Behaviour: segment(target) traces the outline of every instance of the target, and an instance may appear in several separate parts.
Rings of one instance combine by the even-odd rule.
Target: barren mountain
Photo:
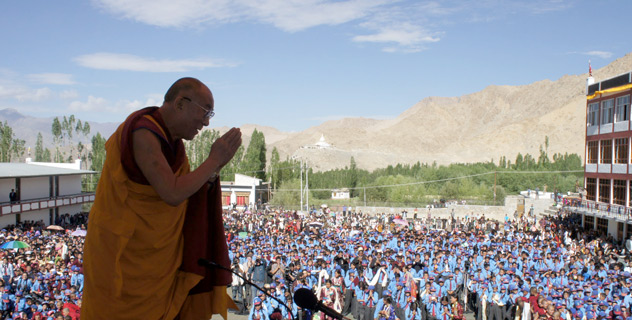
[[[269,151],[276,146],[283,159],[287,155],[297,155],[305,158],[317,170],[325,170],[349,165],[350,157],[354,157],[359,167],[373,169],[393,164],[414,162],[447,164],[457,162],[497,161],[502,155],[513,161],[518,153],[529,153],[537,157],[540,146],[544,146],[545,136],[549,137],[549,153],[577,153],[583,156],[584,148],[586,99],[585,94],[587,74],[575,75],[566,75],[555,81],[545,80],[522,86],[490,86],[479,92],[459,97],[429,97],[422,100],[394,119],[380,120],[361,118],[350,118],[326,122],[298,133],[287,133],[284,139],[281,132],[274,131],[274,138],[270,139],[266,136]],[[632,70],[632,54],[629,54],[592,73],[595,79],[599,81]],[[314,145],[323,134],[328,142],[334,146],[330,149],[300,149],[306,145]]]

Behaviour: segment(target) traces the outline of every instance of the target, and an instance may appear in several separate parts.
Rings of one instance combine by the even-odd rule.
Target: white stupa
[[[316,148],[319,149],[327,149],[331,147],[331,145],[325,141],[324,134],[321,134],[321,138],[319,140],[315,145]]]

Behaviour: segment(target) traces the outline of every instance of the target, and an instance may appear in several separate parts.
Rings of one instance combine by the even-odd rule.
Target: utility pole
[[[496,205],[496,192],[497,176],[497,171],[495,171],[494,174],[494,188],[493,193],[494,201],[494,205]]]
[[[300,210],[298,211],[302,211],[303,209],[303,163],[301,158],[300,163]]]
[[[309,214],[309,211],[309,173],[309,169],[306,162],[305,164],[306,178],[305,191],[306,189],[306,209]]]
[[[366,201],[366,187],[363,188],[364,192],[364,204],[365,208],[367,206]]]

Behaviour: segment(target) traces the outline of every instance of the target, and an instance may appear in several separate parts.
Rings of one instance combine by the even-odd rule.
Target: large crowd
[[[477,320],[532,319],[632,319],[629,310],[632,299],[632,260],[620,245],[594,231],[583,232],[580,216],[562,207],[556,216],[539,219],[529,215],[497,221],[480,216],[461,218],[408,217],[393,215],[368,216],[359,212],[317,212],[304,216],[293,212],[225,213],[225,221],[233,269],[284,303],[292,310],[292,314],[283,306],[235,276],[232,285],[233,298],[240,307],[239,313],[247,314],[251,320],[329,318],[324,314],[302,310],[292,301],[292,293],[299,288],[310,288],[322,303],[346,316],[351,315],[358,320],[381,319],[411,319],[434,320],[464,319],[463,313],[472,311]]]
[[[239,312],[253,320],[310,319],[330,319],[324,314],[301,309],[293,302],[292,295],[299,288],[310,288],[323,304],[346,316],[352,315],[357,320],[383,319],[462,320],[465,312],[472,312],[477,320],[532,319],[602,319],[629,320],[632,300],[632,258],[610,237],[582,230],[580,216],[563,207],[556,216],[537,219],[532,216],[506,218],[502,221],[487,219],[483,216],[453,217],[442,219],[430,215],[424,217],[403,213],[372,216],[358,212],[330,212],[316,211],[303,215],[294,211],[224,212],[224,219],[232,268],[289,307],[291,311],[235,276],[231,288],[232,296],[240,308]],[[79,319],[83,285],[82,264],[83,236],[73,236],[73,231],[86,228],[87,214],[63,215],[54,222],[63,230],[50,230],[41,222],[25,222],[0,230],[0,242],[21,241],[30,244],[29,248],[0,250],[0,319]]]
[[[56,227],[51,230],[41,222],[26,221],[15,225],[10,225],[0,231],[0,242],[21,241],[30,246],[26,248],[6,249],[0,250],[0,319],[14,319],[73,320],[78,319],[83,287],[83,274],[82,255],[84,238],[80,236],[73,236],[71,232],[81,229],[85,230],[85,224],[87,220],[87,214],[81,213],[72,216],[67,214],[61,216],[56,219]]]

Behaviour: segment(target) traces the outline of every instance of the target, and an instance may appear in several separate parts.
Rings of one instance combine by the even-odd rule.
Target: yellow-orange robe
[[[157,113],[157,108],[146,108],[131,115],[106,142],[107,155],[97,189],[95,202],[90,212],[88,230],[84,247],[84,272],[85,280],[81,314],[82,319],[173,319],[177,316],[181,319],[209,319],[213,313],[220,313],[226,320],[226,308],[235,306],[226,293],[226,287],[214,287],[213,291],[191,290],[204,279],[204,275],[182,270],[184,245],[183,228],[189,200],[174,207],[166,204],[149,184],[138,183],[130,179],[129,169],[123,165],[123,154],[131,152],[131,138],[133,123],[140,120],[153,124],[153,131],[159,137],[168,141],[170,137]],[[179,160],[172,162],[174,174],[180,176],[189,173],[188,160],[181,149]]]

